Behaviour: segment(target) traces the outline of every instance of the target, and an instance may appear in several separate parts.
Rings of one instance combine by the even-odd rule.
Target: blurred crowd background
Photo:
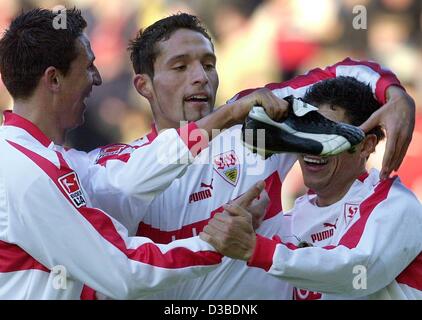
[[[222,104],[240,90],[288,79],[312,68],[330,65],[348,56],[357,59],[368,59],[376,61],[395,72],[409,93],[415,98],[418,109],[415,132],[404,163],[399,171],[402,181],[422,199],[422,67],[422,1],[418,0],[179,0],[59,0],[0,0],[0,29],[2,33],[16,13],[35,7],[53,8],[58,5],[80,8],[88,23],[88,32],[96,58],[96,63],[103,79],[103,86],[95,88],[89,102],[85,125],[70,133],[67,144],[83,150],[91,150],[97,146],[115,142],[129,142],[149,131],[152,119],[148,103],[134,91],[132,83],[133,73],[126,48],[129,39],[134,37],[139,28],[145,27],[159,19],[180,11],[198,15],[212,35],[218,59],[217,68],[220,78],[217,105]],[[304,193],[299,167],[295,168],[286,181],[284,204],[289,209],[295,196]],[[13,102],[0,80],[0,109],[12,109]],[[362,5],[367,13],[366,29],[354,29],[353,22],[361,12]],[[372,166],[380,167],[384,148],[382,143],[372,160]]]

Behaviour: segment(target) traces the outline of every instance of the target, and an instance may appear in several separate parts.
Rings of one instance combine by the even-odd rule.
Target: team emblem
[[[354,218],[358,213],[359,215],[359,206],[358,204],[354,204],[346,203],[344,206],[344,219],[347,226]]]
[[[215,156],[213,162],[214,168],[221,177],[226,181],[232,185],[236,186],[239,178],[240,164],[237,156],[235,152],[232,150]]]
[[[63,189],[68,196],[71,201],[75,206],[77,208],[79,208],[86,205],[86,201],[85,201],[83,193],[80,187],[79,181],[77,176],[75,172],[71,172],[71,173],[65,175],[59,178],[58,180]]]
[[[128,147],[128,145],[124,144],[116,144],[108,146],[101,148],[101,149],[97,157],[96,162],[97,163],[99,163],[100,160],[106,157],[114,156],[120,154],[124,149]]]

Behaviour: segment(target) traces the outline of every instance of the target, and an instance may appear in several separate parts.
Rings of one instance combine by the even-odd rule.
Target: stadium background
[[[217,101],[218,106],[242,89],[261,86],[269,82],[281,81],[312,68],[332,64],[348,56],[353,58],[374,60],[393,70],[416,101],[417,109],[416,128],[405,160],[399,171],[402,180],[422,199],[422,81],[422,1],[418,0],[179,0],[73,0],[69,1],[43,0],[0,0],[0,28],[1,34],[16,13],[36,6],[52,8],[58,5],[75,6],[81,9],[88,22],[88,32],[96,58],[96,63],[103,79],[103,85],[95,89],[89,102],[85,125],[69,134],[67,145],[86,150],[117,141],[129,142],[149,131],[151,120],[151,113],[146,101],[135,92],[132,86],[132,70],[126,48],[128,40],[133,37],[138,29],[170,14],[180,11],[193,13],[199,16],[213,37],[218,59],[217,66],[220,77],[220,84]],[[285,183],[284,206],[289,209],[296,195],[303,193],[299,167],[295,167]],[[359,14],[353,9],[362,4],[367,11],[367,29],[353,29],[353,20]],[[11,109],[14,104],[0,80],[0,109]],[[372,158],[372,166],[380,167],[384,145],[380,145],[377,152]]]

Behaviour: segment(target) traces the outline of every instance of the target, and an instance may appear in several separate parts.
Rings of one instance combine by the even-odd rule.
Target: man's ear
[[[362,147],[361,152],[362,157],[368,158],[375,150],[377,143],[378,140],[376,135],[374,134],[368,134],[362,143]]]
[[[153,87],[152,80],[149,75],[145,74],[136,74],[133,81],[135,87],[138,93],[142,95],[144,97],[149,100],[153,97]]]
[[[52,66],[50,66],[45,70],[41,79],[44,84],[48,90],[53,91],[51,92],[57,93],[60,89],[61,84],[62,80],[62,75],[58,69]]]

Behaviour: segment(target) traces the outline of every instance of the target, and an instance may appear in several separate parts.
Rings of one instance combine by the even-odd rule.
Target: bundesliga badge
[[[235,152],[232,150],[227,152],[220,154],[214,157],[213,164],[214,168],[221,177],[226,181],[232,185],[236,187],[239,178],[240,166],[239,161]]]
[[[69,198],[76,208],[79,208],[86,205],[86,201],[85,201],[83,193],[80,187],[79,181],[77,176],[75,172],[71,172],[59,178],[58,180],[62,187],[65,192]]]

